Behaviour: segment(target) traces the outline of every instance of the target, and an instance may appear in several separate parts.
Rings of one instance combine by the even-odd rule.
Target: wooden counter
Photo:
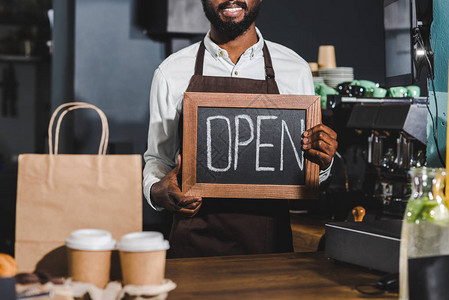
[[[314,252],[318,250],[320,241],[325,233],[325,221],[305,215],[299,214],[291,214],[290,221],[291,219],[291,225],[293,242],[294,252]]]
[[[357,285],[373,285],[383,274],[373,272],[354,266],[329,260],[325,257],[323,252],[314,252],[312,253],[294,253],[196,258],[167,260],[166,277],[172,280],[178,285],[176,289],[169,293],[168,299],[206,299],[210,300],[227,299],[304,299],[324,300],[322,299],[397,299],[397,294],[385,294],[374,296],[367,296],[360,293],[353,288]]]

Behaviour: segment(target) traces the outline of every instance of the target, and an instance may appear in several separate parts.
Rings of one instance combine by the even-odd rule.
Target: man
[[[150,122],[148,138],[148,148],[144,156],[146,163],[144,171],[144,193],[150,204],[157,210],[166,209],[174,213],[173,223],[170,238],[171,249],[169,253],[170,257],[185,257],[280,252],[293,251],[287,200],[227,199],[202,199],[198,197],[186,197],[180,190],[177,179],[181,164],[180,145],[181,131],[179,127],[184,92],[203,92],[292,94],[313,95],[314,91],[311,73],[307,63],[294,52],[286,47],[264,40],[255,23],[262,0],[202,0],[204,11],[211,24],[210,30],[202,42],[190,46],[168,57],[155,71],[150,96]],[[321,124],[307,130],[304,134],[302,142],[306,157],[320,166],[320,182],[328,177],[333,157],[337,147],[336,132]]]

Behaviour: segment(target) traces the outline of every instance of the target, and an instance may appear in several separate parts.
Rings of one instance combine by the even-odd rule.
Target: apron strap
[[[270,54],[268,50],[268,48],[265,42],[264,41],[263,52],[265,67],[266,79],[275,79],[275,75]],[[204,39],[200,44],[196,59],[195,68],[195,75],[203,75],[204,56],[205,52],[205,48]]]
[[[275,75],[270,54],[268,50],[268,48],[265,42],[264,43],[263,51],[265,66],[266,78],[269,79],[275,79]]]
[[[203,74],[203,68],[204,60],[205,48],[204,39],[200,44],[196,59],[195,68],[195,75],[199,75],[202,76]]]

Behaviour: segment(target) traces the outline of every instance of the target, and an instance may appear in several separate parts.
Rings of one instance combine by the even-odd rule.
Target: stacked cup
[[[319,47],[318,58],[318,65],[319,69],[336,68],[336,66],[335,47],[332,45],[322,45]]]

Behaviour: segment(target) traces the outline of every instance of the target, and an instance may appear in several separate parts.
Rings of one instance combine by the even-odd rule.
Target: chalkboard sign
[[[305,159],[301,146],[301,136],[304,131],[320,123],[321,118],[320,99],[316,96],[248,94],[196,93],[185,93],[183,119],[182,190],[187,195],[218,198],[252,198],[286,199],[317,198],[319,166]]]
[[[254,184],[305,185],[304,168],[304,157],[301,148],[301,135],[305,130],[306,110],[278,109],[198,107],[197,145],[197,163],[196,178],[199,183]]]

